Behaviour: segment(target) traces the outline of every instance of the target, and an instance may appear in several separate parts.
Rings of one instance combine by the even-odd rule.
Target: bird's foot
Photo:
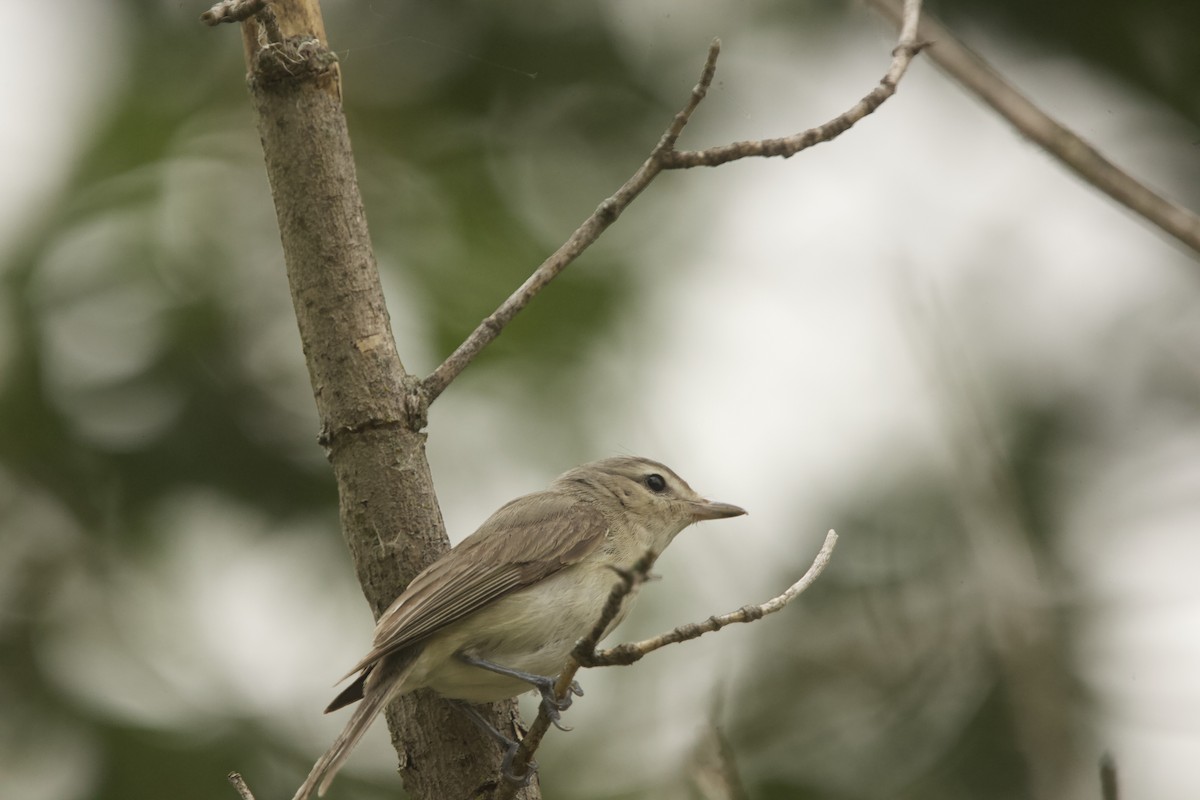
[[[533,674],[501,665],[466,653],[461,653],[458,657],[466,663],[499,674],[509,676],[527,682],[538,690],[542,698],[542,707],[554,725],[561,730],[571,730],[560,724],[561,712],[570,707],[574,696],[582,696],[583,692],[577,681],[572,681],[565,696],[560,699],[555,695],[556,678],[547,676]]]
[[[530,760],[525,765],[524,774],[516,775],[513,769],[515,757],[519,748],[519,743],[511,741],[502,761],[500,773],[505,782],[516,784],[518,789],[528,786],[538,769],[537,761]]]
[[[567,731],[572,729],[561,724],[561,712],[572,706],[573,696],[583,696],[583,691],[578,682],[573,680],[564,696],[560,699],[555,692],[556,680],[544,677],[543,681],[535,684],[542,698],[541,707],[558,730]]]

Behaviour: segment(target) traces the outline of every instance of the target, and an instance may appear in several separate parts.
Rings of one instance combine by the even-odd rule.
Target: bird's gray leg
[[[467,664],[524,681],[535,687],[542,696],[542,705],[553,724],[561,730],[571,730],[560,724],[561,711],[566,710],[572,703],[572,695],[582,696],[583,692],[577,681],[572,681],[566,696],[560,700],[554,695],[554,686],[556,681],[554,677],[542,676],[506,667],[476,656],[460,653],[457,657]]]
[[[513,760],[519,747],[519,743],[507,737],[493,726],[476,708],[464,701],[450,700],[449,702],[465,714],[482,730],[494,739],[505,748],[505,754],[501,766],[501,772],[504,778],[523,787],[529,783],[538,768],[537,761],[529,761],[524,776],[517,776],[513,774],[512,767]]]

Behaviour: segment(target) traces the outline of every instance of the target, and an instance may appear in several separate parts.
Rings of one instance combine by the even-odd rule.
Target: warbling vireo
[[[615,456],[567,470],[545,490],[517,498],[496,511],[478,530],[417,575],[377,622],[373,648],[347,675],[358,676],[328,707],[326,713],[361,700],[342,733],[313,769],[293,800],[307,800],[315,787],[321,795],[379,712],[396,696],[427,687],[450,699],[476,704],[495,702],[537,688],[551,712],[564,707],[552,698],[553,677],[563,669],[574,644],[596,624],[616,581],[613,570],[629,570],[645,553],[660,554],[681,530],[698,521],[733,517],[747,513],[738,506],[704,500],[667,466],[645,458]],[[637,590],[629,594],[606,634],[626,616]]]

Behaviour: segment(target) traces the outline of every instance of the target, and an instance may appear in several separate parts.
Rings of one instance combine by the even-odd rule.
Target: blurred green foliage
[[[280,796],[305,763],[294,742],[248,713],[215,713],[194,724],[138,722],[91,702],[46,673],[41,645],[61,600],[84,575],[104,587],[124,581],[120,563],[163,547],[162,503],[179,493],[211,492],[269,521],[248,538],[282,536],[288,525],[316,519],[330,530],[336,525],[335,488],[315,440],[317,426],[290,311],[272,211],[243,82],[239,39],[234,29],[206,30],[196,20],[200,5],[108,0],[126,29],[111,55],[125,63],[101,113],[85,131],[59,196],[6,247],[0,300],[9,323],[0,407],[0,506],[4,521],[0,679],[3,748],[22,757],[67,749],[62,797],[124,800],[231,796],[222,776],[234,766],[267,774],[259,796]],[[704,41],[684,55],[665,47],[646,63],[629,59],[607,18],[620,8],[604,4],[330,2],[326,26],[343,65],[346,104],[370,220],[393,306],[402,357],[414,371],[427,372],[520,282],[642,160],[686,90],[675,61],[698,66]],[[967,643],[938,626],[966,624],[971,587],[954,583],[970,558],[952,532],[963,526],[954,486],[913,484],[865,486],[834,515],[859,533],[804,606],[806,650],[768,653],[755,691],[741,691],[731,731],[753,798],[1015,798],[1031,792],[1015,742],[1011,683],[985,640]],[[541,424],[544,450],[569,451],[588,389],[578,378],[589,344],[628,308],[636,245],[654,226],[630,224],[575,266],[506,331],[470,371],[473,387],[501,381],[507,402]],[[1200,64],[1200,4],[1178,0],[1044,3],[947,0],[933,6],[953,25],[997,25],[1129,82],[1194,124],[1200,121],[1194,77]],[[1039,559],[1053,563],[1044,475],[1072,426],[1076,397],[1055,408],[1005,407],[1005,422],[1020,431],[1003,457],[1015,466],[1014,500]],[[848,23],[840,5],[770,2],[736,8],[739,26],[819,29]],[[1071,637],[1057,619],[1039,663],[1071,688]],[[959,647],[933,663],[912,649],[940,632]],[[895,637],[870,650],[845,631],[862,631],[863,620]],[[1063,721],[1064,750],[1087,740],[1086,726]],[[947,688],[969,699],[945,708]],[[902,553],[887,535],[903,529]]]

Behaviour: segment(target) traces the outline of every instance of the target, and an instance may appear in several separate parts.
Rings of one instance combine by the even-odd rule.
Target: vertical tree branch
[[[449,547],[424,450],[425,404],[399,359],[366,224],[343,110],[337,61],[327,45],[317,0],[274,0],[270,2],[225,3],[213,10],[211,22],[242,20],[249,83],[277,215],[290,288],[321,425],[321,442],[326,446],[339,489],[341,524],[363,591],[377,617],[418,571]],[[500,760],[499,748],[465,719],[431,696],[421,692],[392,705],[387,715],[407,792],[414,798],[465,798],[492,782]],[[495,724],[513,723],[516,705],[498,703],[492,718]],[[536,785],[525,790],[526,799],[539,797]]]

